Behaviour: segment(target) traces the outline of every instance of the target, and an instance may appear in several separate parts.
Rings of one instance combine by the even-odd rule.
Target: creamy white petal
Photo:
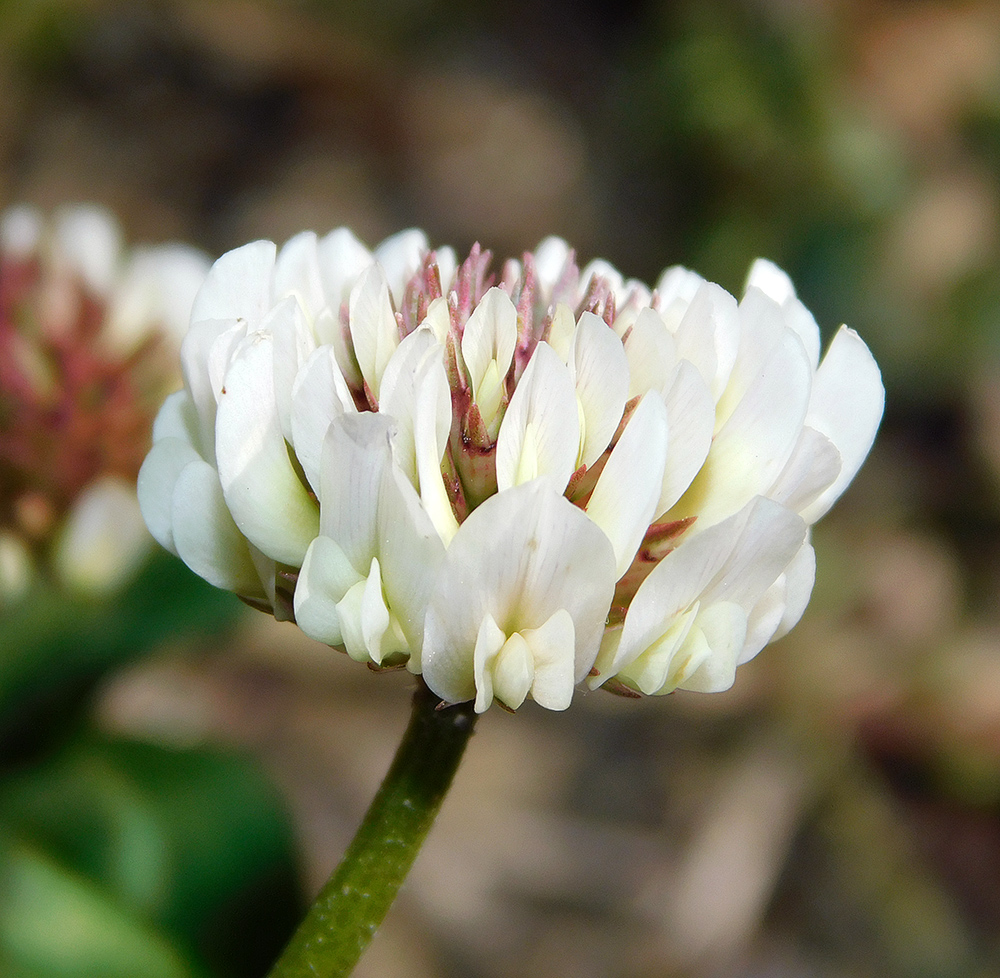
[[[274,389],[279,421],[284,439],[293,442],[292,417],[292,390],[300,370],[317,347],[317,342],[300,304],[295,297],[290,296],[281,300],[262,321],[260,329],[270,332],[273,340]]]
[[[177,553],[189,568],[215,586],[249,597],[264,597],[264,591],[246,541],[235,524],[225,501],[217,472],[206,462],[199,459],[191,462],[181,471],[174,486],[171,521]]]
[[[175,342],[181,342],[188,328],[194,298],[210,267],[207,256],[193,248],[181,245],[165,245],[158,247],[134,249],[123,274],[115,285],[101,339],[118,351],[129,352],[153,330],[161,329]]]
[[[558,303],[553,310],[551,323],[546,340],[558,354],[562,362],[568,362],[570,355],[570,349],[576,329],[576,321],[570,307],[564,303]]]
[[[802,430],[792,454],[783,471],[766,495],[797,512],[801,512],[835,481],[842,466],[840,454],[829,438],[807,425]]]
[[[479,405],[487,425],[493,419],[503,394],[503,383],[510,365],[517,340],[517,311],[509,296],[499,288],[495,287],[488,290],[467,321],[461,341],[461,352],[473,390],[474,401]]]
[[[313,491],[319,495],[321,484],[321,463],[324,440],[330,423],[344,414],[357,412],[353,399],[338,366],[332,346],[322,346],[315,350],[298,373],[291,393],[291,439],[296,456]]]
[[[738,657],[744,645],[747,627],[747,616],[745,610],[737,604],[722,602],[711,605],[699,614],[696,626],[701,634],[707,654],[702,654],[696,668],[692,669],[693,661],[685,664],[684,673],[689,673],[677,683],[679,688],[703,692],[721,692],[730,688],[734,681]]]
[[[612,329],[599,317],[592,313],[584,312],[581,317],[572,340],[569,361],[570,372],[582,410],[583,429],[579,456],[576,463],[589,467],[603,452],[610,442],[621,420],[629,391],[629,364],[621,341]]]
[[[568,611],[560,608],[539,628],[520,632],[532,655],[533,673],[530,689],[532,698],[541,706],[551,710],[565,710],[571,704],[575,683],[573,650],[575,645],[575,632],[573,620]]]
[[[745,288],[754,287],[758,288],[780,305],[790,298],[794,298],[796,294],[793,283],[788,275],[782,269],[772,262],[762,258],[758,258],[753,262],[748,273]]]
[[[717,430],[722,427],[765,369],[782,339],[787,339],[790,332],[786,328],[781,307],[757,288],[750,288],[738,306],[739,344],[726,387],[717,399]],[[799,340],[804,356],[806,350]]]
[[[812,315],[798,299],[792,281],[786,273],[773,263],[764,259],[757,259],[751,267],[746,284],[747,288],[758,288],[782,307],[786,325],[800,336],[814,370],[819,360],[820,336],[819,329]]]
[[[451,394],[445,369],[439,349],[431,348],[416,368],[413,440],[419,492],[424,507],[442,541],[447,545],[457,531],[458,525],[444,481],[441,464],[448,442],[452,417]]]
[[[156,441],[140,468],[137,481],[137,493],[142,516],[151,534],[160,545],[176,555],[177,550],[173,537],[172,521],[173,493],[179,475],[189,463],[203,460],[187,439],[167,436]]]
[[[423,649],[424,677],[433,691],[451,703],[476,697],[473,655],[482,622],[489,614],[507,637],[518,631],[542,627],[559,609],[565,609],[573,620],[575,636],[573,679],[578,683],[589,671],[598,648],[614,586],[614,554],[606,537],[581,511],[561,496],[547,479],[539,479],[492,496],[470,514],[447,549],[428,609]]]
[[[364,379],[374,396],[378,398],[383,373],[390,358],[400,343],[399,329],[391,303],[388,282],[380,266],[372,265],[361,273],[350,295],[350,331],[357,360]]]
[[[801,432],[809,397],[811,370],[800,340],[791,331],[783,331],[742,398],[715,437],[705,462],[691,487],[671,512],[675,518],[697,514],[696,532],[739,511],[748,500],[767,491],[774,483],[790,458]]]
[[[732,517],[683,542],[661,560],[638,589],[628,610],[613,660],[602,657],[598,664],[601,673],[591,684],[596,686],[624,669],[667,636],[674,636],[662,651],[670,659],[683,637],[677,635],[678,617],[697,613],[696,604],[705,607],[717,602],[740,605],[746,614],[789,564],[805,536],[805,525],[798,516],[770,500],[758,496]]]
[[[276,256],[273,277],[273,302],[289,296],[295,297],[301,306],[303,312],[310,321],[327,304],[324,292],[320,267],[317,236],[312,231],[305,231],[294,236],[281,247]]]
[[[397,307],[402,300],[404,287],[409,279],[420,269],[424,256],[428,250],[428,242],[423,232],[418,229],[409,229],[397,233],[386,239],[377,246],[373,255],[374,259],[383,269]]]
[[[326,234],[317,244],[317,254],[321,278],[325,295],[334,315],[338,315],[341,304],[347,301],[349,294],[361,272],[375,261],[370,252],[345,226]]]
[[[553,236],[544,239],[535,249],[533,253],[534,264],[539,283],[546,294],[550,293],[562,276],[572,253],[568,244],[563,239]]]
[[[803,513],[808,522],[814,522],[824,515],[853,479],[872,446],[883,413],[885,394],[880,371],[868,348],[855,331],[843,326],[836,334],[815,375],[806,423],[826,435],[839,451],[842,461],[840,473],[831,485]]]
[[[683,359],[677,366],[664,400],[668,416],[669,444],[659,499],[653,515],[657,518],[673,506],[688,488],[699,471],[710,451],[715,421],[714,403],[710,392],[697,368]]]
[[[443,362],[444,350],[429,327],[420,327],[405,337],[388,362],[382,380],[379,401],[380,412],[391,416],[396,422],[393,446],[395,459],[414,485],[418,485],[414,435],[415,417],[418,400],[417,391],[417,377],[420,366],[428,355],[435,356],[439,362],[444,383],[444,392],[434,390],[436,413],[441,419],[435,426],[434,433],[443,453],[450,429],[451,403]],[[434,462],[440,463],[440,454]]]
[[[102,476],[87,486],[77,496],[59,531],[51,556],[52,564],[63,584],[73,590],[91,597],[109,596],[122,587],[133,577],[154,544],[144,522],[134,487],[117,476]]]
[[[337,543],[329,537],[320,535],[312,541],[304,558],[295,588],[294,607],[296,622],[305,634],[328,645],[339,646],[343,641],[337,605],[351,587],[363,579]]]
[[[564,490],[577,466],[580,442],[580,419],[576,393],[570,371],[548,343],[539,342],[515,390],[503,419],[497,439],[496,462],[497,484],[500,491],[544,475],[550,476],[559,491]]]
[[[216,408],[231,350],[245,335],[245,326],[236,319],[224,320],[210,320],[193,323],[182,343],[180,353],[185,386],[189,392],[199,418],[198,447],[207,459],[214,458]]]
[[[93,205],[71,205],[57,209],[53,219],[58,258],[68,263],[82,278],[90,290],[101,296],[108,296],[118,275],[122,249],[122,235],[117,220],[104,208]]]
[[[385,594],[393,615],[409,646],[410,658],[407,665],[411,672],[420,673],[422,668],[421,655],[426,608],[445,554],[445,548],[436,526],[427,515],[412,487],[398,468],[389,467],[381,486],[377,519],[377,535]]]
[[[674,372],[678,358],[676,342],[659,313],[652,309],[643,309],[638,315],[624,344],[630,375],[628,398],[639,397],[652,390],[663,395]]]
[[[195,405],[187,389],[182,389],[168,396],[158,412],[153,424],[152,439],[154,443],[164,438],[172,437],[184,440],[196,448],[200,446],[200,438],[199,421]]]
[[[386,470],[391,463],[390,437],[392,430],[392,419],[376,413],[344,414],[331,423],[326,434],[321,463],[321,532],[337,541],[359,574],[367,574],[371,559],[378,553],[377,513],[381,488]]]
[[[266,555],[277,561],[299,566],[309,544],[320,528],[318,510],[293,468],[279,422],[273,380],[273,343],[268,335],[257,333],[247,338],[231,364],[225,379],[225,393],[221,396],[216,419],[216,451],[219,475],[227,504],[241,532]]]
[[[807,540],[786,568],[784,573],[785,581],[785,608],[780,622],[771,640],[776,641],[788,633],[800,620],[809,602],[815,581],[816,567],[816,556],[814,548]]]
[[[656,392],[648,392],[637,406],[602,471],[586,508],[587,516],[602,529],[614,548],[618,578],[628,569],[653,518],[660,496],[668,446],[668,423],[667,412],[662,400]]]
[[[272,280],[276,251],[275,243],[261,240],[239,247],[222,255],[212,266],[194,301],[191,314],[192,324],[204,320],[239,319],[245,322],[249,330],[255,330],[272,305]]]
[[[676,328],[675,337],[679,357],[691,361],[697,368],[715,400],[719,399],[726,387],[737,356],[740,334],[739,311],[735,298],[719,286],[705,281],[700,285]]]
[[[703,596],[706,601],[724,600],[736,603],[748,611],[756,604],[764,593],[785,569],[800,548],[805,538],[806,526],[798,515],[766,498],[758,497],[741,511],[730,525],[730,531],[735,537],[723,569],[704,589]]]

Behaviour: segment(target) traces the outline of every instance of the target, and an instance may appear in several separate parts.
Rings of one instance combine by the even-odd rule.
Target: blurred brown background
[[[583,693],[565,715],[527,707],[484,717],[439,823],[359,976],[788,977],[1000,975],[1000,3],[752,0],[666,3],[385,0],[378,2],[7,0],[0,2],[0,204],[98,201],[116,211],[131,241],[189,240],[214,255],[249,240],[347,224],[370,246],[402,226],[423,226],[433,243],[518,255],[551,233],[645,281],[680,262],[738,292],[750,260],[762,254],[787,268],[827,335],[843,320],[859,330],[883,365],[888,411],[873,456],[848,494],[817,530],[818,583],[808,614],[792,635],[743,668],[729,694],[630,701]],[[234,633],[169,646],[107,677],[89,713],[100,729],[175,748],[212,743],[251,750],[279,785],[292,816],[303,886],[313,892],[334,865],[387,764],[407,717],[408,677],[377,676],[249,610]]]

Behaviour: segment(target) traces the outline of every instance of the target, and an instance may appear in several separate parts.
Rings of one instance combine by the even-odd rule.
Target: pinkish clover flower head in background
[[[450,249],[431,250],[421,231],[402,232],[370,252],[343,228],[322,238],[304,232],[280,247],[255,241],[216,261],[196,299],[182,354],[185,384],[160,410],[138,485],[143,514],[154,536],[204,578],[283,618],[294,618],[305,633],[375,667],[404,664],[446,702],[472,701],[481,713],[494,701],[514,710],[528,697],[551,709],[565,709],[581,681],[634,695],[728,688],[739,665],[796,624],[811,594],[815,565],[808,530],[849,484],[873,444],[885,396],[878,367],[857,334],[842,326],[821,360],[819,330],[783,272],[763,260],[753,266],[741,301],[684,268],[667,269],[653,290],[598,260],[580,270],[566,242],[548,238],[531,254],[498,265],[476,245],[461,264]]]
[[[0,543],[0,592],[10,598],[26,588],[40,564],[48,568],[62,586],[94,596],[110,592],[125,582],[150,546],[133,486],[149,442],[149,427],[159,403],[178,382],[177,354],[195,295],[210,265],[206,256],[183,244],[127,249],[116,219],[99,206],[65,206],[48,217],[31,206],[12,207],[0,216]]]

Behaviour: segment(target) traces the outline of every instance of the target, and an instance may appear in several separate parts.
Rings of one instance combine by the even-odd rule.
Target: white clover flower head
[[[461,264],[450,249],[431,250],[422,232],[406,231],[369,251],[344,228],[321,238],[305,232],[280,247],[258,241],[220,257],[199,292],[181,351],[185,384],[160,410],[138,488],[143,513],[153,536],[202,576],[374,668],[404,664],[446,702],[473,701],[479,713],[495,702],[514,710],[528,697],[551,709],[566,709],[581,681],[633,695],[728,688],[739,665],[794,625],[807,604],[815,570],[808,530],[848,485],[872,446],[885,398],[878,367],[857,334],[843,326],[820,361],[819,330],[782,271],[766,261],[754,264],[741,301],[684,268],[667,269],[653,290],[597,260],[581,271],[567,243],[555,238],[497,268],[478,244]]]
[[[195,295],[210,265],[206,256],[182,244],[127,250],[117,220],[102,207],[78,205],[61,208],[49,217],[30,206],[14,206],[0,215],[0,534],[7,554],[20,553],[49,569],[61,585],[92,595],[102,595],[121,585],[152,545],[139,517],[133,486],[148,445],[149,426],[165,394],[177,383],[177,353]]]

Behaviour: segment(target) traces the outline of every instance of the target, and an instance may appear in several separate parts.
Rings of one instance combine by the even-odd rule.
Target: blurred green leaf
[[[3,974],[20,978],[192,978],[196,973],[165,937],[94,883],[68,870],[50,857],[20,842],[0,842],[0,964]]]
[[[254,974],[240,964],[255,962],[260,971],[278,951],[294,925],[298,912],[290,830],[281,801],[255,763],[240,755],[207,749],[179,751],[138,742],[77,742],[56,759],[11,780],[0,795],[0,820],[74,870],[92,879],[130,907],[144,914],[224,968],[219,974]]]

